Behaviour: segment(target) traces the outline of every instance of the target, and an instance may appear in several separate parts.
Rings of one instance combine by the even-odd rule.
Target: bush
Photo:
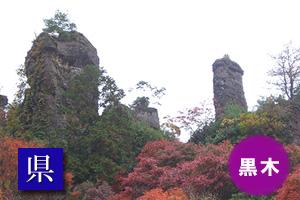
[[[233,194],[231,198],[229,199],[232,200],[272,200],[272,197],[263,197],[265,196],[260,197],[252,196],[242,193],[236,193],[238,194]]]
[[[0,151],[0,197],[3,196],[0,199],[13,199],[17,200],[26,199],[33,199],[31,200],[40,199],[65,199],[68,194],[69,190],[72,186],[73,180],[73,174],[70,172],[66,172],[64,177],[65,181],[65,191],[59,192],[21,192],[17,190],[17,172],[18,152],[18,148],[31,148],[42,147],[44,145],[33,142],[29,142],[24,140],[7,137],[2,137],[0,140],[0,149],[3,151]]]
[[[258,101],[258,107],[256,112],[249,112],[245,113],[237,106],[229,104],[225,109],[224,117],[221,119],[201,128],[194,132],[190,140],[191,142],[204,144],[208,143],[212,143],[216,144],[221,142],[225,140],[230,140],[232,143],[236,143],[246,136],[254,134],[263,134],[272,136],[280,140],[285,143],[288,143],[292,141],[293,129],[293,122],[295,117],[293,117],[293,110],[290,103],[280,97],[276,98],[271,96],[265,99]]]
[[[219,121],[213,123],[209,126],[195,132],[191,140],[196,143],[212,143],[217,144],[225,140],[229,140],[232,144],[238,143],[242,139],[250,135],[257,134],[263,134],[275,137],[276,138],[285,143],[291,142],[291,130],[288,124],[283,120],[269,113],[265,112],[249,112],[247,113],[242,113],[239,117],[231,118],[226,117]]]
[[[114,194],[111,187],[110,186],[107,182],[97,181],[94,185],[92,182],[86,181],[88,182],[84,182],[74,188],[72,193],[71,194],[79,199],[86,200],[106,200],[111,196]]]
[[[146,192],[145,193],[144,195],[138,198],[138,200],[152,200],[156,199],[163,200],[188,200],[188,196],[184,193],[182,189],[178,188],[176,188],[170,189],[164,192],[161,188],[157,188]]]
[[[293,144],[288,144],[290,145],[286,145],[285,148],[289,156],[289,160],[290,160],[292,166],[290,167],[292,168],[299,164],[300,164],[300,146]]]
[[[296,165],[294,172],[293,172],[289,175],[282,188],[280,189],[275,197],[276,200],[299,200],[300,194],[300,165],[298,165],[297,167]]]
[[[174,141],[157,141],[148,143],[147,143],[138,157],[138,163],[131,173],[127,177],[121,178],[121,183],[124,191],[119,194],[125,193],[130,194],[133,198],[137,198],[152,189],[159,188],[166,190],[177,187],[182,189],[191,196],[200,196],[207,192],[215,194],[220,198],[224,199],[228,198],[235,189],[232,184],[227,169],[227,159],[232,146],[226,142],[219,145],[210,145],[206,146],[190,144],[186,144]]]
[[[0,155],[0,187],[3,194],[11,192],[16,192],[17,184],[17,172],[18,152],[18,148],[31,147],[39,147],[42,145],[31,142],[27,142],[23,140],[10,138],[8,137],[3,137],[5,138],[0,138],[0,150],[1,148]]]

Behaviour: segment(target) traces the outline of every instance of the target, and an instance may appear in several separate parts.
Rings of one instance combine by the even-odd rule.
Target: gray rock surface
[[[243,86],[242,77],[244,73],[241,67],[237,63],[233,61],[226,55],[222,58],[216,60],[213,64],[213,74],[214,72],[213,81],[214,99],[214,103],[216,115],[216,119],[219,119],[223,117],[226,106],[230,104],[233,104],[238,106],[246,111],[247,109],[247,105],[246,100],[244,94]]]
[[[0,96],[0,108],[5,108],[3,107],[7,106],[8,102],[8,100],[7,96],[1,95]]]
[[[135,112],[137,118],[142,121],[149,125],[149,126],[153,128],[158,129],[160,128],[159,116],[158,115],[158,110],[154,108],[148,107],[147,108],[141,109],[136,109]]]
[[[23,105],[22,121],[27,125],[32,127],[36,124],[42,124],[53,129],[61,128],[65,128],[67,117],[64,112],[64,107],[72,108],[81,103],[79,102],[71,102],[65,94],[69,91],[71,82],[75,76],[81,73],[83,69],[89,65],[99,66],[99,60],[96,49],[87,39],[83,34],[76,32],[70,32],[66,35],[60,36],[54,36],[47,33],[43,32],[34,40],[33,45],[26,57],[25,62],[25,71],[30,88],[26,90]],[[89,108],[79,108],[78,111],[86,109],[93,110],[95,116],[98,114],[98,98],[99,94],[97,88],[97,83],[89,82],[95,88],[95,91],[85,97],[91,103]],[[72,116],[73,120],[76,120],[76,116]]]

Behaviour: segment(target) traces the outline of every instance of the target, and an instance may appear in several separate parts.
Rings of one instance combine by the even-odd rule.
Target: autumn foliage
[[[291,163],[292,167],[294,167],[299,164],[300,164],[300,146],[292,144],[288,144],[290,145],[286,145],[285,148],[289,156],[289,159]]]
[[[145,192],[145,194],[139,198],[137,199],[140,200],[155,200],[153,199],[160,200],[186,200],[190,199],[188,197],[183,190],[179,188],[175,188],[164,191],[160,188],[156,188],[149,191]]]
[[[0,155],[0,200],[5,199],[20,199],[18,198],[27,199],[25,198],[32,199],[50,199],[49,194],[43,193],[21,193],[17,191],[17,174],[18,152],[18,148],[31,148],[42,147],[44,145],[33,142],[29,142],[24,140],[7,137],[3,137],[5,138],[0,138],[0,150],[1,148]],[[66,190],[72,187],[73,181],[73,175],[71,172],[67,172],[64,174]],[[55,195],[58,196],[60,195],[63,196],[66,194],[51,194],[53,199]]]
[[[299,200],[300,196],[300,165],[298,165],[294,171],[294,172],[291,173],[285,182],[283,186],[278,192],[275,199],[278,200]]]
[[[0,150],[1,148],[0,155],[0,187],[2,191],[2,193],[5,193],[12,190],[16,190],[17,178],[17,170],[18,152],[18,148],[31,147],[38,147],[42,146],[32,142],[27,142],[23,140],[4,137],[6,138],[0,138]]]
[[[125,190],[117,195],[130,194],[134,198],[136,198],[147,194],[149,195],[153,193],[146,193],[147,191],[163,195],[160,190],[167,190],[174,188],[182,188],[188,195],[199,196],[203,193],[210,192],[216,194],[221,198],[227,198],[232,192],[234,188],[230,180],[227,169],[227,160],[232,146],[227,142],[217,145],[209,145],[205,146],[192,144],[186,144],[175,141],[157,141],[153,142],[147,143],[138,157],[138,163],[132,172],[128,176],[121,179],[121,183],[124,189]]]

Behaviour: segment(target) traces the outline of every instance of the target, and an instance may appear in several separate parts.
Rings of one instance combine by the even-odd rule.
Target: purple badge
[[[229,160],[229,167],[230,175],[233,181],[238,188],[243,192],[253,195],[257,196],[268,195],[276,191],[281,187],[287,176],[289,172],[289,162],[288,155],[285,150],[283,145],[271,137],[262,135],[256,135],[248,137],[235,146],[231,153]]]

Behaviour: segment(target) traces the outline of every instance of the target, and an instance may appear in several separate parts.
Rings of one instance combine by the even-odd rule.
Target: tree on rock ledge
[[[62,34],[60,33],[75,31],[76,29],[76,25],[75,23],[71,23],[69,19],[68,18],[68,14],[62,12],[58,10],[55,13],[54,17],[49,19],[44,19],[45,26],[47,26],[42,30],[45,32],[52,34]]]

